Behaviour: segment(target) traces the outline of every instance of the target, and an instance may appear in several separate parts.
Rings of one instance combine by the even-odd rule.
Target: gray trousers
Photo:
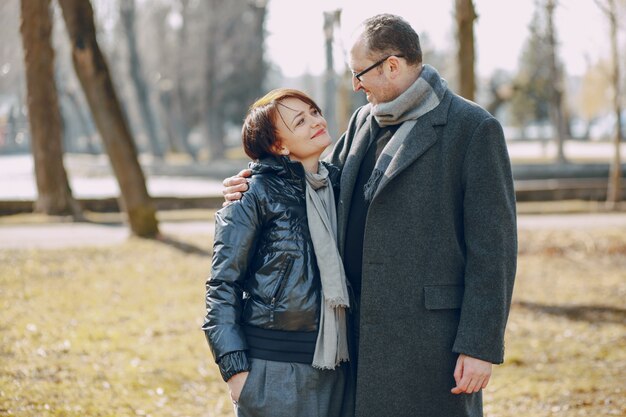
[[[260,359],[251,358],[251,370],[240,395],[239,402],[235,407],[236,417],[340,417],[344,415],[343,407],[348,365],[344,364],[334,370],[319,370],[307,364],[269,361]]]

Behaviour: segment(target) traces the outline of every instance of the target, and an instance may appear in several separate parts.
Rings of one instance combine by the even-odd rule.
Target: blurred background
[[[363,19],[384,11],[405,17],[420,35],[425,63],[434,65],[455,92],[485,107],[503,124],[515,180],[519,235],[518,271],[507,334],[507,358],[484,393],[486,417],[626,416],[624,377],[626,371],[626,185],[625,178],[626,0],[412,0],[355,1],[233,0],[0,0],[0,416],[231,416],[233,408],[200,329],[204,314],[204,283],[210,269],[214,214],[223,202],[221,181],[248,165],[240,143],[241,123],[250,103],[274,87],[291,87],[305,90],[322,106],[333,138],[340,138],[354,109],[366,102],[363,93],[354,94],[346,58],[349,35]]]
[[[323,108],[334,139],[343,132],[354,109],[365,103],[364,95],[351,92],[351,74],[345,62],[349,35],[362,20],[381,11],[404,16],[420,34],[425,62],[436,67],[455,92],[482,105],[501,121],[509,144],[520,201],[571,198],[618,201],[623,186],[619,142],[626,120],[623,103],[626,33],[622,17],[626,8],[624,0],[528,0],[509,2],[491,0],[426,2],[372,1],[202,0],[93,0],[88,11],[76,1],[50,2],[47,10],[33,8],[35,3],[5,0],[0,5],[0,157],[0,213],[26,212],[34,202],[36,212],[67,213],[71,204],[61,200],[121,197],[132,201],[132,186],[119,188],[121,172],[135,172],[136,184],[147,181],[147,194],[156,197],[176,196],[205,197],[219,193],[219,179],[236,173],[246,160],[240,145],[240,125],[249,104],[269,90],[281,86],[298,88],[310,93]],[[94,77],[76,75],[89,70],[83,60],[72,60],[72,47],[93,31],[93,45],[102,64]],[[122,159],[136,147],[139,166]],[[28,36],[28,28],[47,27],[47,32]],[[93,26],[80,27],[80,20],[93,21]],[[85,91],[92,88],[92,101]],[[44,194],[57,195],[44,201]]]

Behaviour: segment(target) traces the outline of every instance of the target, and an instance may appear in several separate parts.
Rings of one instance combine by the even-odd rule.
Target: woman
[[[242,198],[217,212],[212,268],[206,295],[207,313],[203,329],[223,378],[227,383],[238,416],[281,417],[328,417],[341,415],[346,377],[348,356],[345,311],[349,306],[345,275],[337,249],[335,201],[339,177],[339,169],[318,160],[331,141],[326,123],[317,104],[305,94],[297,90],[279,89],[272,91],[252,105],[243,125],[242,138],[245,151],[255,162],[250,164],[253,174],[249,181],[249,190]]]

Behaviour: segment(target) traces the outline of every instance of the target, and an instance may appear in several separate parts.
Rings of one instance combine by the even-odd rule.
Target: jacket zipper
[[[294,261],[293,257],[288,257],[288,258],[283,269],[282,268],[280,279],[271,299],[270,306],[270,322],[274,322],[274,314],[275,310],[276,302],[283,289],[285,285],[292,266]]]

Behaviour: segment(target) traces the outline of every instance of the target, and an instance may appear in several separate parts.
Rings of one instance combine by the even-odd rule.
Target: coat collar
[[[410,140],[402,146],[388,168],[388,177],[383,179],[374,198],[381,193],[385,186],[435,144],[438,138],[434,127],[447,124],[448,111],[451,103],[452,93],[447,89],[439,106],[419,118],[409,134]],[[377,135],[380,129],[371,114],[371,105],[361,109],[368,112],[363,123],[358,126],[342,171],[338,212],[339,232],[339,246],[342,253],[345,240],[345,233],[352,196],[362,161],[369,146],[370,140]]]
[[[374,195],[373,199],[382,192],[386,185],[421,156],[432,146],[436,143],[438,137],[434,127],[438,125],[446,124],[447,118],[447,111],[450,105],[449,94],[446,95],[440,105],[428,113],[418,119],[408,135],[408,139],[401,146],[388,167],[378,187],[377,191]]]
[[[254,174],[266,173],[271,172],[277,175],[292,179],[304,180],[305,176],[305,171],[303,165],[298,161],[292,161],[286,156],[267,156],[259,160],[249,163],[248,166]],[[329,173],[329,178],[334,189],[339,186],[341,172],[338,167],[324,161],[320,161],[327,169]]]
[[[439,106],[428,113],[419,118],[409,135],[413,140],[409,140],[400,150],[389,167],[389,178],[384,182],[387,183],[405,169],[437,141],[437,137],[434,126],[445,125],[447,121],[448,110],[451,102],[451,92],[447,90]],[[341,180],[341,194],[345,197],[351,196],[359,171],[361,163],[369,146],[371,138],[376,136],[380,129],[370,113],[372,108],[364,108],[368,113],[363,124],[357,129],[344,165]],[[379,191],[384,188],[382,183]]]

